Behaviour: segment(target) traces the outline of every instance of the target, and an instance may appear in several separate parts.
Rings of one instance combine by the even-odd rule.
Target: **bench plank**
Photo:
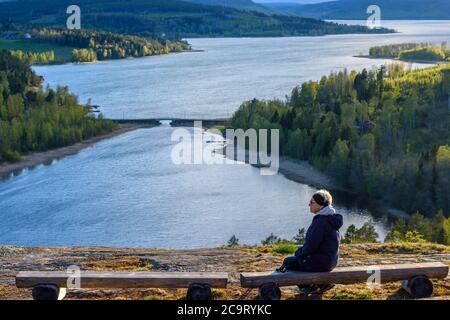
[[[348,284],[366,282],[370,275],[374,273],[373,268],[369,270],[369,266],[357,266],[355,267],[344,267],[336,268],[330,272],[294,272],[290,271],[285,273],[269,272],[264,272],[242,273],[240,277],[242,287],[247,288],[255,288],[271,281],[281,286],[320,284]],[[447,277],[449,270],[448,266],[439,262],[433,262],[431,263],[405,264],[377,265],[376,267],[380,269],[381,281],[383,283],[395,281],[406,280],[413,277],[422,275],[432,279],[441,279]]]
[[[215,273],[207,272],[81,272],[81,288],[178,288],[187,288],[192,284],[197,283],[206,284],[216,288],[225,288],[227,285],[228,277],[228,273],[213,272]],[[69,277],[73,280],[73,276],[65,272],[51,272],[29,271],[19,272],[16,277],[16,286],[20,288],[30,288],[40,284],[54,284],[61,288],[66,288]]]

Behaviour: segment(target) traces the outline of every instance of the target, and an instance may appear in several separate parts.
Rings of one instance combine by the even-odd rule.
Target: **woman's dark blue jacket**
[[[298,270],[309,272],[323,272],[330,271],[336,267],[339,257],[340,236],[339,231],[343,224],[343,219],[342,215],[333,213],[325,215],[317,214],[313,219],[312,223],[308,229],[306,235],[305,242],[295,253],[299,267]],[[334,209],[327,207],[327,209],[331,209],[334,213]]]

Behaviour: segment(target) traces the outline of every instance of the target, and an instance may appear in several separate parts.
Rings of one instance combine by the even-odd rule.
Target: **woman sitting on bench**
[[[284,272],[288,270],[293,270],[307,272],[327,272],[333,270],[336,266],[338,262],[339,254],[340,237],[339,230],[343,224],[343,215],[337,214],[332,204],[332,196],[327,190],[318,190],[312,197],[309,204],[310,211],[314,214],[313,220],[307,231],[304,244],[295,252],[295,256],[286,258],[281,268],[276,270],[280,272]],[[333,286],[315,286],[299,287],[302,293],[324,292]]]

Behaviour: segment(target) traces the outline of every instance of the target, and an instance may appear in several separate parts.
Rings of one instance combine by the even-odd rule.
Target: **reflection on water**
[[[308,210],[308,202],[315,189],[290,181],[281,176],[261,176],[259,170],[248,165],[174,165],[170,159],[171,151],[175,143],[169,140],[173,129],[167,126],[149,129],[141,129],[97,144],[75,155],[60,160],[52,165],[25,172],[21,175],[0,184],[0,219],[0,243],[19,245],[94,245],[148,247],[174,247],[178,248],[211,247],[224,243],[234,234],[245,244],[257,244],[272,232],[284,238],[292,238],[299,228],[308,226],[312,217]],[[352,201],[343,205],[337,202],[337,210],[345,216],[345,227],[353,223],[359,226],[372,219],[368,210],[359,208]],[[385,236],[385,222],[377,219],[377,229],[381,236]]]

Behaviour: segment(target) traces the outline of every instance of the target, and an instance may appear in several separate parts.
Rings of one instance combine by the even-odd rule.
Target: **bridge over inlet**
[[[191,118],[192,119],[184,118],[173,118],[167,117],[169,118],[158,118],[136,119],[110,119],[113,121],[120,124],[148,125],[151,126],[158,126],[163,124],[167,124],[173,127],[178,127],[183,126],[190,127],[194,126],[194,122],[201,121],[203,127],[224,126],[228,125],[230,123],[230,119],[223,118],[221,119],[201,119],[195,118],[197,119]]]

